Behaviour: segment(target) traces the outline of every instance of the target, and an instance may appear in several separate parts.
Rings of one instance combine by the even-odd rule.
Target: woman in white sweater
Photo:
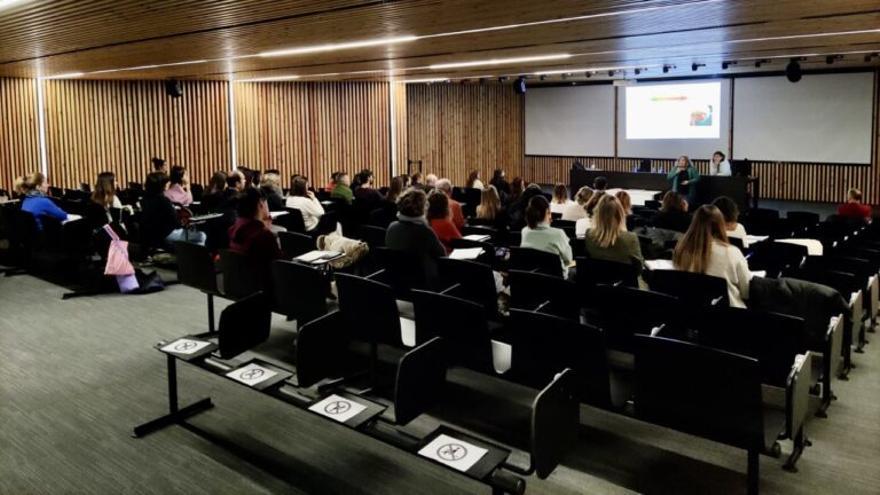
[[[286,201],[286,207],[298,209],[301,212],[306,231],[311,231],[315,229],[324,213],[323,207],[312,192],[308,190],[308,183],[306,178],[301,176],[296,176],[292,181],[290,195]]]
[[[748,299],[749,283],[751,276],[747,262],[741,251],[733,245],[729,244],[723,216],[717,207],[710,205],[703,205],[696,211],[689,229],[678,243],[673,254],[673,264],[676,269],[704,274],[725,279],[727,284],[730,306],[746,308],[744,300]]]

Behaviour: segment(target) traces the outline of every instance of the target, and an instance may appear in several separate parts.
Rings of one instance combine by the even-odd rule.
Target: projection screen
[[[614,156],[614,88],[610,84],[562,87],[530,88],[525,97],[525,151],[527,155],[581,156]]]

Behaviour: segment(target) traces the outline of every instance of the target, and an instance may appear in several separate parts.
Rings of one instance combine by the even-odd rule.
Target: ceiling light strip
[[[412,35],[405,36],[401,36],[375,39],[358,41],[299,47],[277,50],[266,51],[258,53],[259,57],[268,57],[289,56],[342,50],[396,44],[410,42],[420,38]]]
[[[566,53],[558,54],[531,56],[477,60],[472,61],[434,64],[428,66],[429,69],[434,70],[483,66],[492,66],[545,61],[556,60],[561,60],[570,58],[571,54]]]

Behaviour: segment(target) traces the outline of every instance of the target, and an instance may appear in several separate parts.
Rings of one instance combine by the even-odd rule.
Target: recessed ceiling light
[[[209,62],[209,60],[204,59],[200,60],[185,61],[163,64],[154,64],[114,69],[108,69],[89,72],[93,74],[141,70],[147,70],[156,68],[178,66],[194,64],[199,64]]]
[[[257,56],[264,57],[269,57],[288,56],[341,50],[367,47],[410,42],[418,39],[418,36],[407,36],[391,37],[349,42],[335,43],[300,47],[260,52]]]
[[[295,80],[300,78],[302,76],[296,75],[287,75],[285,76],[279,76],[259,77],[255,78],[239,79],[235,80],[235,82],[265,82],[280,81]]]
[[[82,76],[85,74],[82,72],[71,72],[67,73],[64,73],[46,77],[42,79],[66,79],[77,78]]]
[[[504,58],[500,58],[484,60],[479,60],[464,62],[447,63],[430,65],[429,68],[433,70],[438,70],[454,68],[481,66],[491,66],[509,64],[534,62],[541,61],[566,59],[572,56],[566,53],[564,54],[559,54]]]

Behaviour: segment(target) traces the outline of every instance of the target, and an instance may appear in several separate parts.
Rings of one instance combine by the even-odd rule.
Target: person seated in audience
[[[206,240],[206,233],[196,230],[190,231],[181,224],[174,206],[164,193],[168,183],[168,176],[160,172],[153,172],[147,175],[144,185],[144,196],[140,199],[141,210],[140,221],[142,234],[148,245],[169,248],[177,241],[186,241],[204,245]]]
[[[404,175],[402,176],[395,177],[391,180],[388,191],[385,197],[385,200],[392,203],[396,203],[400,196],[406,188],[406,185],[404,177],[408,177]]]
[[[715,151],[710,162],[710,175],[717,176],[731,176],[732,174],[731,166],[724,153],[720,151]]]
[[[536,195],[530,199],[525,212],[527,225],[521,231],[521,247],[534,249],[555,254],[559,256],[562,269],[563,277],[568,278],[569,268],[573,260],[573,254],[569,239],[564,231],[550,226],[551,214],[549,202],[543,195]]]
[[[258,182],[256,181],[257,177],[254,170],[240,164],[236,169],[236,174],[241,174],[242,182],[242,190],[254,187],[258,187]]]
[[[18,176],[20,177],[16,177],[13,183],[12,194],[13,199],[25,196],[25,187],[26,177],[22,176]]]
[[[410,178],[410,187],[424,189],[425,185],[424,185],[421,172],[414,172]]]
[[[451,212],[451,218],[454,225],[459,229],[463,228],[466,224],[461,204],[452,198],[453,187],[451,181],[446,178],[436,180],[436,189],[448,197],[449,208]]]
[[[560,183],[555,185],[552,200],[550,204],[552,213],[556,213],[561,215],[565,208],[575,203],[568,196],[568,190],[566,186]]]
[[[223,193],[221,202],[218,210],[226,215],[230,224],[234,221],[237,200],[240,192],[244,189],[245,180],[244,175],[239,169],[228,173],[226,181],[227,185]]]
[[[359,184],[361,185],[353,192],[354,198],[356,198],[362,203],[366,204],[368,208],[371,208],[384,199],[382,195],[373,185],[374,178],[373,171],[365,170],[360,173]]]
[[[401,192],[406,189],[411,186],[410,185],[411,177],[406,174],[402,174],[397,177],[400,180],[401,184]]]
[[[235,222],[229,229],[229,250],[247,256],[249,262],[258,275],[262,288],[267,289],[271,287],[271,262],[284,257],[277,239],[271,229],[271,218],[267,201],[259,189],[255,188],[248,188],[240,193],[236,207],[237,218]]]
[[[429,192],[435,188],[438,179],[437,175],[432,173],[427,175],[425,178],[425,188],[426,192]]]
[[[123,206],[116,193],[115,176],[114,172],[102,172],[98,174],[96,182],[85,210],[85,217],[94,230],[114,221],[111,214],[111,209],[122,209]]]
[[[692,163],[688,156],[683,155],[678,158],[675,168],[667,174],[667,179],[670,183],[672,191],[678,193],[687,198],[689,203],[693,203],[696,196],[696,186],[700,179],[700,175],[696,168]]]
[[[360,171],[355,175],[350,187],[354,193],[367,181],[372,178],[373,174],[370,169],[365,168]]]
[[[712,204],[718,208],[724,219],[726,233],[729,238],[733,238],[740,239],[744,248],[748,247],[747,233],[743,225],[738,222],[739,212],[738,206],[731,198],[724,196],[720,196],[714,200]]]
[[[584,238],[588,229],[592,227],[592,221],[596,206],[604,198],[609,195],[603,191],[594,191],[584,206],[585,214],[586,216],[577,220],[575,226],[576,238]]]
[[[673,254],[673,266],[678,270],[700,273],[725,279],[731,306],[745,308],[751,276],[746,259],[740,250],[728,242],[724,219],[718,208],[712,205],[704,205],[696,210],[691,226],[677,244]]]
[[[224,201],[224,193],[227,183],[227,176],[225,172],[218,171],[213,174],[210,180],[206,191],[201,200],[201,204],[205,211],[211,212],[215,212],[219,210]]]
[[[463,238],[459,230],[452,221],[452,214],[449,206],[450,200],[445,194],[437,190],[428,195],[427,221],[432,229],[445,248],[447,255],[452,252],[452,240]]]
[[[511,194],[511,190],[510,185],[505,178],[505,174],[504,170],[500,169],[495,169],[493,173],[493,177],[490,181],[490,185],[494,186],[499,195],[503,202],[506,196]]]
[[[565,206],[562,211],[561,219],[568,221],[576,221],[587,217],[587,215],[585,207],[594,194],[593,190],[587,186],[582,186],[577,192],[575,196],[575,201]]]
[[[157,157],[152,157],[151,160],[152,167],[154,172],[160,172],[167,175],[168,173],[168,168],[164,159]]]
[[[466,188],[480,189],[480,190],[484,189],[484,185],[480,179],[479,170],[474,170],[469,173],[466,183]]]
[[[688,213],[688,202],[682,195],[673,191],[668,191],[664,196],[662,201],[660,210],[653,218],[651,223],[654,227],[681,232],[687,231],[691,223],[691,217]]]
[[[625,215],[628,216],[632,214],[632,202],[631,198],[629,194],[626,190],[620,190],[614,195],[619,201],[624,210]]]
[[[599,176],[594,179],[593,186],[594,191],[597,192],[605,191],[607,189],[608,181],[606,177],[602,176]]]
[[[286,207],[298,209],[302,215],[306,231],[312,231],[317,227],[321,217],[324,215],[324,208],[315,196],[313,192],[308,189],[308,179],[302,176],[298,176],[293,180],[289,196],[286,202]]]
[[[644,260],[641,252],[640,243],[637,235],[627,231],[625,210],[616,196],[605,195],[599,202],[594,211],[591,228],[587,230],[585,236],[586,250],[591,258],[628,264],[637,263],[640,272]]]
[[[351,204],[354,198],[353,192],[351,189],[351,183],[349,175],[344,172],[339,172],[335,174],[333,187],[330,194],[331,198],[339,199],[344,201],[348,204]]]
[[[41,217],[47,217],[54,218],[62,222],[68,220],[68,214],[55,203],[47,194],[49,186],[45,176],[39,172],[35,172],[28,175],[24,180],[22,184],[22,189],[24,192],[24,198],[21,204],[21,210],[32,214],[35,220],[37,230],[42,231],[43,227]]]
[[[847,195],[847,202],[839,205],[837,209],[837,214],[844,218],[855,219],[861,219],[866,221],[870,221],[872,216],[871,206],[862,203],[862,192],[856,188],[849,188]]]
[[[259,189],[266,201],[269,211],[283,211],[285,208],[285,200],[283,196],[283,191],[281,187],[281,178],[279,174],[268,172],[261,177],[260,187]]]
[[[481,201],[476,210],[476,217],[477,219],[490,221],[492,226],[499,230],[507,230],[509,223],[509,217],[505,209],[502,207],[501,200],[497,191],[493,185],[490,185],[481,191]]]
[[[532,183],[527,185],[516,201],[510,204],[507,208],[511,223],[512,228],[517,229],[521,229],[527,224],[526,217],[526,210],[529,203],[532,198],[538,196],[543,196],[543,192],[538,184]]]
[[[193,202],[193,198],[189,186],[188,174],[185,168],[179,165],[172,166],[169,178],[169,186],[165,191],[165,196],[173,203],[184,207],[188,206]]]
[[[515,177],[509,185],[507,194],[501,197],[504,202],[509,205],[513,204],[519,200],[524,191],[526,185],[524,179],[521,177]]]
[[[426,285],[431,288],[437,280],[438,274],[437,259],[446,255],[446,250],[425,219],[426,197],[424,190],[416,188],[409,188],[400,198],[397,203],[398,209],[397,221],[391,223],[386,232],[385,244],[388,249],[405,253],[412,257],[417,263],[413,270],[421,270],[420,274]]]

